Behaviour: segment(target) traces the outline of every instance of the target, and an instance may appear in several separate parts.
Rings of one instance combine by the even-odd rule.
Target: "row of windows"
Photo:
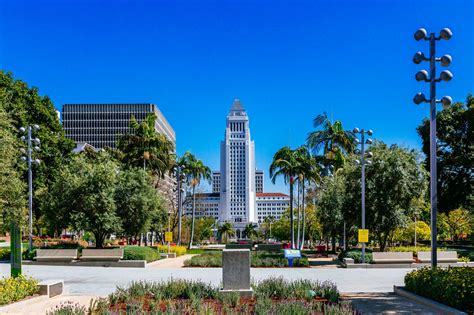
[[[151,104],[67,104],[63,106],[63,113],[73,113],[96,112],[94,113],[101,112],[112,112],[110,113],[123,112],[131,113],[140,112],[153,112],[155,107]]]

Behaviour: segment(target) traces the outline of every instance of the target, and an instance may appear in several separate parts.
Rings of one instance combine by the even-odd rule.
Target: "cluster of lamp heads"
[[[448,28],[443,28],[440,32],[437,38],[433,33],[428,36],[427,32],[424,28],[420,28],[415,32],[414,37],[416,41],[425,40],[429,40],[433,39],[438,40],[449,40],[452,36],[452,31]],[[427,70],[420,70],[415,74],[415,78],[417,81],[430,82],[435,81],[433,82],[438,82],[442,81],[447,82],[453,79],[453,74],[449,70],[445,70],[441,71],[439,78],[430,78],[429,74]],[[447,67],[452,63],[452,58],[448,53],[439,58],[434,58],[435,61],[440,62],[441,67]],[[430,58],[426,57],[423,52],[419,51],[413,56],[413,63],[418,64],[425,61],[430,61]],[[431,101],[424,94],[420,92],[415,95],[413,99],[415,104],[427,103]],[[436,100],[437,103],[441,103],[445,109],[452,104],[452,98],[449,96],[445,96],[440,100]]]
[[[40,146],[41,142],[39,138],[33,138],[35,139],[31,139],[33,144],[34,144],[34,147],[32,147],[32,151],[36,151],[37,152],[41,151]],[[21,160],[25,161],[26,163],[28,160],[28,156],[27,152],[24,148],[20,148],[20,152],[25,155],[21,156]],[[38,159],[31,159],[31,163],[37,165],[38,165],[42,162]],[[30,127],[33,131],[37,131],[41,128],[36,124]],[[24,133],[28,130],[24,127],[22,127],[18,129],[20,133]],[[28,141],[27,137],[23,135],[19,138],[23,141],[26,142]]]
[[[366,151],[362,157],[361,158],[364,162],[365,166],[371,165],[372,163],[371,159],[369,158],[373,158],[374,154],[370,151]],[[353,133],[355,134],[362,133],[360,134],[365,133],[369,136],[373,136],[373,130],[369,129],[367,130],[361,129],[357,128],[357,127],[353,129]],[[370,145],[374,142],[371,138],[369,138],[365,140],[365,144]],[[356,136],[355,141],[356,145],[361,145],[362,143]],[[361,160],[357,159],[354,161],[357,165],[361,165]],[[362,152],[358,149],[356,149],[354,153],[359,155]]]

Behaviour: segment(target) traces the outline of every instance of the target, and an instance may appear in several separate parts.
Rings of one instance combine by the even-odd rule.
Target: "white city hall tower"
[[[255,211],[256,205],[255,168],[255,145],[250,136],[249,121],[247,114],[245,110],[238,99],[235,99],[226,120],[225,140],[221,142],[220,189],[220,200],[219,209],[220,221],[232,222],[238,233],[246,224],[256,221],[256,215]]]

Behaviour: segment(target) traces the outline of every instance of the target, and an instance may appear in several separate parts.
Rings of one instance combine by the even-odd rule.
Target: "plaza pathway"
[[[34,277],[40,280],[57,279],[63,279],[70,295],[91,295],[104,296],[114,291],[117,286],[124,286],[132,281],[143,280],[166,280],[172,278],[198,279],[217,285],[221,284],[222,276],[222,268],[158,268],[152,267],[142,268],[71,267],[39,266],[23,266],[23,273]],[[314,268],[252,268],[251,273],[252,278],[257,281],[270,277],[277,277],[281,276],[289,280],[300,279],[310,279],[322,281],[328,280],[333,281],[341,292],[393,292],[393,285],[403,285],[403,278],[410,269],[372,269]],[[3,262],[0,266],[0,276],[10,276],[10,265]]]

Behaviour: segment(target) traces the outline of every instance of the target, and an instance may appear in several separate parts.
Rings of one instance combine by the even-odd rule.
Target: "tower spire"
[[[239,99],[237,98],[235,99],[234,100],[230,110],[232,112],[240,112],[245,111],[245,110],[242,105]]]

